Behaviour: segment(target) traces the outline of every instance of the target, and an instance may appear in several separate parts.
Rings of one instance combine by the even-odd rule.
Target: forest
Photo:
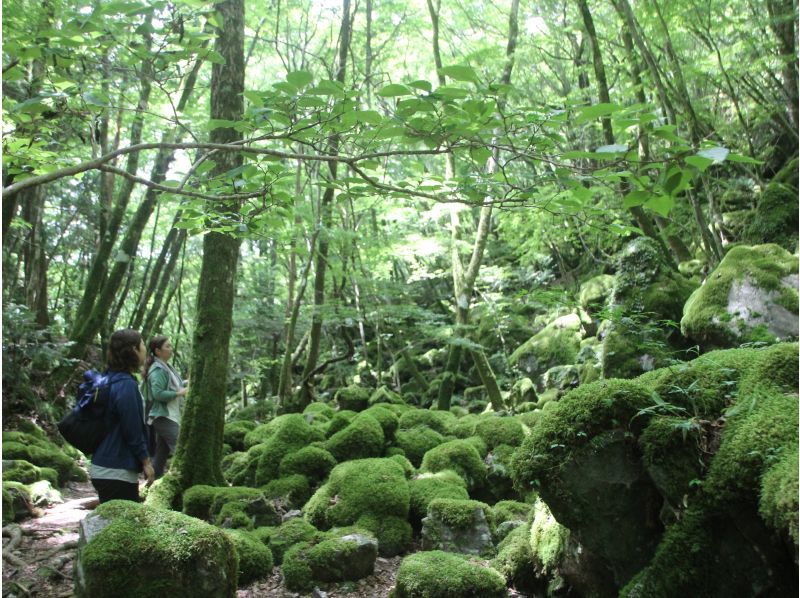
[[[798,10],[795,0],[366,0],[2,0],[2,348],[3,596],[152,597],[367,596],[399,598],[793,596],[798,592]],[[173,447],[158,427],[155,483],[139,480],[140,501],[97,499],[104,453],[84,454],[60,435],[56,424],[74,408],[86,370],[106,371],[115,349],[112,332],[140,331],[149,360],[135,378],[150,409],[155,357],[178,409],[154,416],[180,429]]]

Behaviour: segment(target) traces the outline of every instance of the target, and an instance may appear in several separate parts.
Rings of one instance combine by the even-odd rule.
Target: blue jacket
[[[128,372],[109,371],[110,377],[109,403],[106,412],[106,421],[110,431],[93,455],[92,463],[98,466],[142,472],[142,461],[148,457],[146,424],[144,418],[144,407],[136,379]]]

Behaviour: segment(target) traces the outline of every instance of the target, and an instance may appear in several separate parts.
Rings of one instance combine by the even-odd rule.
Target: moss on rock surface
[[[444,437],[438,432],[426,426],[417,426],[412,428],[399,430],[396,434],[395,443],[415,467],[419,467],[425,454],[430,450],[438,446],[444,442]]]
[[[405,405],[405,401],[403,400],[402,396],[385,386],[381,386],[374,391],[371,395],[368,402],[369,405],[382,404],[384,403],[389,404],[394,404]]]
[[[336,460],[330,452],[324,449],[313,446],[308,446],[300,449],[285,456],[281,461],[279,467],[279,472],[281,476],[286,476],[294,474],[301,474],[315,482],[320,482],[324,480],[336,464]]]
[[[350,410],[354,412],[358,412],[367,408],[369,404],[370,392],[368,388],[354,385],[341,388],[336,392],[334,399],[341,410]]]
[[[520,421],[512,417],[492,415],[481,417],[476,426],[475,434],[485,441],[490,450],[501,444],[513,446],[519,446],[522,442],[525,436],[524,430]]]
[[[323,434],[308,423],[301,414],[289,414],[281,416],[265,425],[270,428],[262,433],[267,437],[263,442],[264,448],[260,455],[256,469],[254,483],[258,486],[264,485],[279,476],[279,467],[282,460],[285,456],[302,448],[313,442],[324,440]],[[256,428],[253,432],[249,433],[246,438],[260,429]]]
[[[78,550],[75,568],[75,591],[77,597],[106,598],[149,598],[153,596],[209,596],[232,597],[236,595],[238,559],[234,543],[224,531],[185,515],[167,510],[154,509],[128,501],[112,501],[99,506],[89,518],[106,525]],[[82,524],[81,531],[85,539],[89,521]]]
[[[578,352],[582,333],[582,324],[579,314],[569,314],[557,318],[519,347],[509,357],[509,364],[518,366],[528,377],[535,378],[553,366],[573,363]]]
[[[434,473],[449,470],[454,471],[466,481],[468,489],[475,489],[483,486],[486,481],[486,468],[478,451],[473,444],[466,440],[453,440],[433,448],[425,454],[421,467],[421,471]]]
[[[466,482],[454,472],[445,470],[434,474],[422,474],[409,481],[410,501],[410,518],[413,526],[418,529],[422,520],[427,514],[429,504],[435,499],[439,498],[460,499],[465,500],[469,498],[466,488]]]
[[[58,485],[58,474],[55,470],[48,467],[39,467],[25,460],[12,460],[8,461],[4,461],[2,476],[4,481],[17,481],[26,484],[30,484],[42,480],[46,480],[54,485]]]
[[[606,274],[601,274],[588,280],[581,285],[579,293],[579,302],[582,308],[590,313],[596,313],[601,311],[610,297],[614,282],[614,276]]]
[[[493,568],[485,566],[483,562],[475,560],[467,556],[438,551],[416,553],[405,558],[399,567],[394,597],[399,598],[498,598],[506,596],[506,585],[503,576]]]
[[[750,341],[769,341],[796,338],[798,326],[798,294],[797,290],[798,258],[776,244],[753,246],[738,246],[731,249],[714,271],[709,274],[705,284],[694,292],[685,304],[681,321],[681,332],[707,348],[726,348]]]
[[[277,566],[282,563],[285,552],[294,545],[303,542],[314,542],[323,538],[324,534],[317,529],[303,518],[298,517],[289,520],[278,527],[260,528],[264,530],[260,535],[265,539],[272,552]],[[257,530],[252,533],[256,534],[261,530]]]
[[[224,443],[230,445],[233,451],[241,451],[245,450],[245,446],[244,442],[246,434],[256,428],[257,424],[252,421],[235,421],[224,424],[223,439]]]
[[[335,458],[339,462],[365,458],[378,457],[382,455],[384,448],[384,436],[383,429],[380,424],[373,416],[366,413],[359,413],[349,425],[329,438],[326,444],[326,448]]]
[[[240,530],[226,530],[226,534],[233,541],[238,558],[238,585],[242,586],[267,577],[271,574],[273,566],[273,556],[269,548],[256,538],[252,533]]]
[[[797,250],[798,238],[798,201],[797,190],[779,183],[770,183],[763,191],[758,199],[756,210],[742,234],[742,240],[749,244],[774,243],[791,252]]]
[[[87,477],[85,473],[70,456],[66,455],[60,448],[41,435],[18,431],[14,432],[4,431],[2,435],[2,454],[4,459],[11,460],[23,460],[41,468],[49,468],[56,471],[58,476],[58,484],[62,486],[69,480],[86,481]]]

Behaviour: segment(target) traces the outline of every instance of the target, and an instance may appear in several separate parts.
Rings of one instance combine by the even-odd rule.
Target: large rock
[[[617,268],[610,305],[612,319],[603,332],[602,373],[604,378],[631,378],[667,364],[673,356],[674,350],[681,347],[682,339],[675,329],[661,322],[680,320],[682,307],[695,285],[669,265],[657,243],[650,238],[640,237],[629,243],[617,257]]]
[[[422,520],[422,550],[441,550],[447,552],[485,556],[491,554],[494,549],[490,524],[491,512],[489,505],[477,501],[441,498],[431,501],[428,508],[428,516]]]
[[[113,501],[102,505],[86,517],[80,524],[78,549],[74,569],[75,595],[88,598],[156,596],[209,596],[232,597],[237,593],[237,554],[233,543],[224,531],[208,524],[177,512],[155,509],[129,501]]]
[[[796,339],[798,334],[798,258],[775,244],[752,246],[740,246],[732,248],[719,265],[708,277],[705,284],[694,292],[684,306],[681,328],[683,333],[707,349],[714,348],[734,347],[745,342],[787,340]]]
[[[292,590],[307,591],[311,589],[315,582],[331,582],[356,581],[372,574],[378,551],[378,543],[376,539],[366,534],[354,532],[326,539],[316,544],[304,543],[297,544],[286,552],[283,563],[283,571],[287,587]]]
[[[559,317],[547,324],[544,328],[515,350],[509,358],[509,364],[515,365],[533,380],[553,366],[574,363],[584,331],[580,315],[573,313]]]
[[[771,183],[764,190],[759,197],[755,212],[742,232],[742,237],[745,242],[751,244],[774,243],[790,251],[796,251],[798,244],[798,199],[797,190],[778,183]]]

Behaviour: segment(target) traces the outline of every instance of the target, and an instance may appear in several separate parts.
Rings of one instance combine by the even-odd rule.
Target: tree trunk
[[[26,304],[33,314],[37,324],[42,327],[46,327],[50,321],[48,310],[48,301],[47,258],[45,250],[46,240],[44,236],[43,214],[45,195],[45,187],[37,187],[23,192],[22,217],[30,226],[27,236],[23,244],[22,249],[24,264],[24,279]]]
[[[191,365],[191,394],[186,406],[173,467],[182,489],[198,484],[219,485],[224,483],[221,467],[230,339],[232,328],[232,316],[240,239],[216,232],[208,232],[203,240],[203,256],[196,303],[196,322],[193,337]],[[222,23],[222,29],[218,31],[214,49],[225,58],[224,64],[213,63],[211,81],[211,119],[238,121],[243,118],[244,66],[244,0],[226,0],[214,5]],[[218,155],[214,173],[218,175],[242,165],[242,156],[234,152],[225,152]],[[233,143],[241,140],[243,135],[232,128],[217,128],[209,134],[211,143]],[[238,209],[238,203],[230,202],[221,206],[233,215]]]

